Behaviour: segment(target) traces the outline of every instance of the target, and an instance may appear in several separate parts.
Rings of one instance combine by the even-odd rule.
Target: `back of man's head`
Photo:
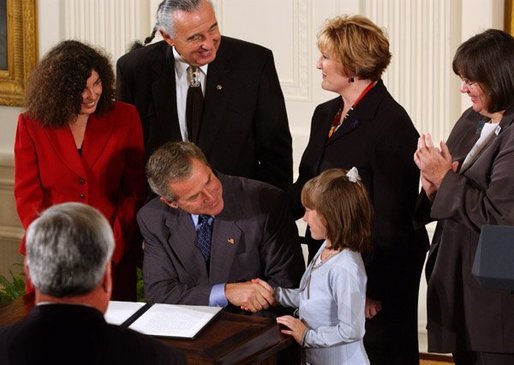
[[[85,295],[93,291],[104,277],[106,266],[110,260],[114,249],[114,239],[110,225],[103,215],[93,207],[79,203],[64,203],[47,208],[29,227],[26,234],[26,245],[27,249],[26,264],[30,278],[36,289],[43,294],[59,298]]]

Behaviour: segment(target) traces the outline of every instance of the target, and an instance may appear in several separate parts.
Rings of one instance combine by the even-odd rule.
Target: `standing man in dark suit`
[[[160,342],[131,330],[106,323],[103,314],[107,308],[112,289],[111,260],[114,247],[113,233],[108,222],[100,212],[93,207],[79,203],[64,203],[50,207],[28,227],[26,238],[27,255],[25,261],[25,270],[35,287],[35,307],[27,318],[9,327],[0,328],[0,363],[4,365],[61,364],[186,364],[184,356]]]
[[[147,163],[147,174],[150,187],[159,196],[147,203],[138,213],[138,222],[145,242],[143,271],[146,298],[155,302],[221,306],[230,305],[254,312],[266,309],[273,303],[273,294],[250,279],[262,278],[274,286],[296,287],[304,270],[304,263],[298,239],[296,226],[289,212],[287,200],[283,192],[268,184],[240,177],[228,176],[211,170],[201,150],[191,142],[168,142],[154,152]],[[209,226],[208,248],[198,247],[205,224]]]
[[[120,100],[136,105],[142,121],[146,150],[148,155],[167,141],[191,141],[198,145],[205,154],[211,166],[220,172],[264,181],[283,189],[292,183],[292,144],[284,101],[271,51],[263,47],[236,39],[221,36],[212,4],[209,0],[164,0],[158,7],[154,31],[146,42],[150,42],[157,30],[165,40],[154,44],[138,48],[120,58],[117,64],[117,88]],[[203,107],[198,133],[188,133],[186,119],[186,104],[188,84],[187,70],[189,66],[200,66],[199,77],[203,94]]]

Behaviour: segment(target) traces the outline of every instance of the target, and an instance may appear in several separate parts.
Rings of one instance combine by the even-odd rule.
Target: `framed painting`
[[[25,83],[28,76],[34,67],[37,61],[37,30],[36,7],[36,0],[0,0],[0,105],[17,106],[21,106],[23,102],[23,98]]]
[[[505,12],[504,25],[505,29],[504,30],[514,36],[514,17],[513,0],[505,0],[505,7],[504,5]]]

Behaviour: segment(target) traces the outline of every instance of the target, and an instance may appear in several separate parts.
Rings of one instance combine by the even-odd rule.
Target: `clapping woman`
[[[481,230],[483,225],[514,225],[514,37],[500,30],[489,29],[468,39],[458,48],[453,61],[453,72],[462,79],[460,91],[470,97],[471,107],[464,112],[456,123],[447,141],[435,146],[429,133],[421,136],[414,158],[421,172],[422,192],[418,211],[419,219],[424,223],[434,219],[438,222],[427,261],[426,268],[428,283],[427,303],[428,319],[428,351],[433,352],[453,353],[456,365],[501,365],[514,364],[514,294],[482,287],[472,275],[471,270]]]

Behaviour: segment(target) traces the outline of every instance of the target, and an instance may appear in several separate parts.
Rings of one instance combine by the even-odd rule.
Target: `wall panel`
[[[455,17],[449,16],[451,3],[444,0],[413,0],[409,1],[401,0],[380,1],[376,0],[364,0],[363,14],[367,16],[381,26],[385,28],[389,36],[391,52],[393,56],[391,64],[386,71],[383,78],[385,83],[393,95],[406,109],[420,132],[431,132],[434,136],[436,141],[446,138],[459,111],[459,107],[450,110],[450,93],[458,95],[458,88],[451,89],[452,81],[455,77],[451,69],[451,62],[454,51],[450,42],[450,22],[455,21]]]
[[[19,271],[24,269],[20,265],[23,261],[23,257],[18,252],[19,243],[23,233],[16,211],[14,202],[13,185],[13,164],[10,155],[0,154],[0,200],[1,204],[0,215],[0,275],[8,276],[9,270]]]
[[[67,0],[63,2],[64,24],[64,38],[82,40],[105,48],[115,60],[125,53],[130,44],[136,40],[143,40],[150,32],[151,28],[149,12],[150,12],[149,0]]]

